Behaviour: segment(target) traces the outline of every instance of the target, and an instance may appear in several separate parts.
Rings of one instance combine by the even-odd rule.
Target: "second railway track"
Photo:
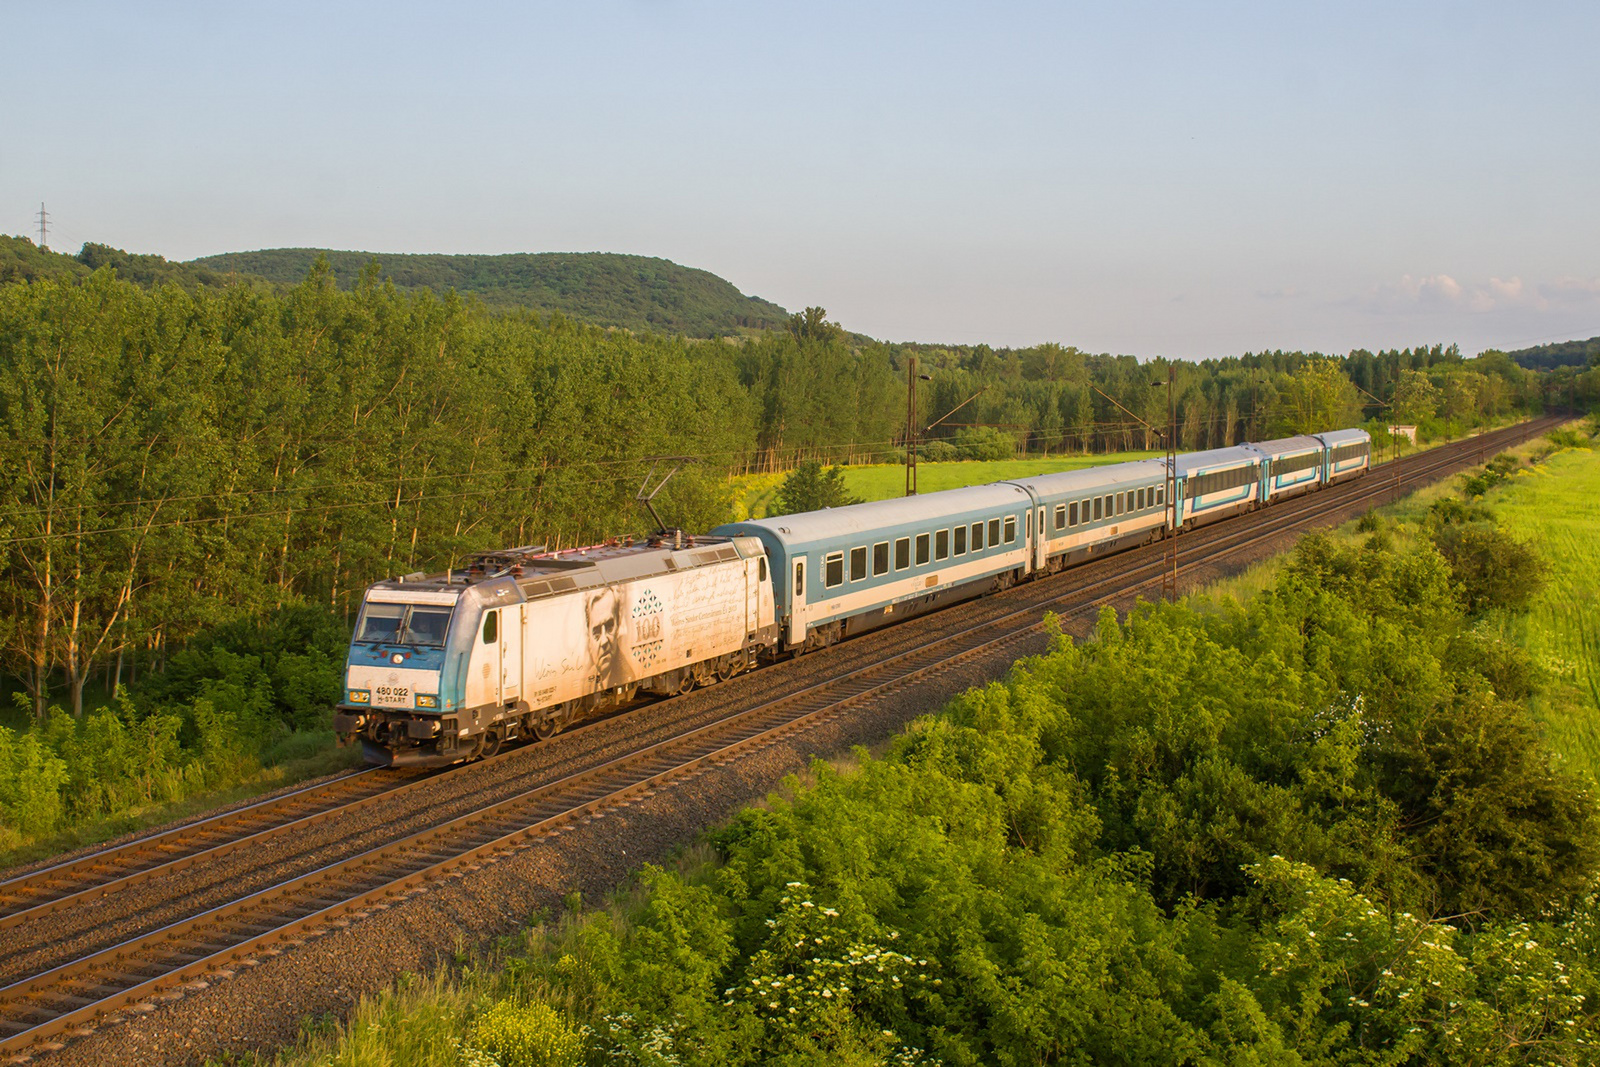
[[[1160,582],[1162,549],[1155,545],[1098,561],[984,601],[978,622],[951,610],[925,619],[947,622],[914,647],[681,732],[553,781],[547,781],[427,827],[22,979],[0,990],[0,1051],[13,1052],[84,1031],[98,1019],[122,1009],[147,1009],[180,989],[230,974],[241,958],[275,954],[287,945],[402,898],[426,884],[481,864],[497,853],[522,847],[602,808],[625,803],[700,768],[727,761],[837,715],[865,698],[1004,648],[1039,630],[1042,610],[1082,611]],[[1523,424],[1375,469],[1367,478],[1202,529],[1180,540],[1180,562],[1190,565],[1231,555],[1360,506],[1380,502],[1536,434],[1559,420],[1546,419]],[[172,859],[138,865],[126,876],[144,880],[205,850],[192,850]],[[325,806],[256,833],[288,832],[300,819],[318,821],[340,805]],[[89,888],[45,895],[31,907],[50,910],[76,893],[95,893]],[[251,838],[238,834],[210,847],[233,851]],[[341,804],[370,804],[388,789]]]

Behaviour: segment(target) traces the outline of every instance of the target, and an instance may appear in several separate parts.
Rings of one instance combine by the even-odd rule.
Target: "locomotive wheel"
[[[718,681],[727,681],[738,673],[741,668],[739,655],[730,654],[719,659],[716,666],[716,677]]]
[[[539,721],[533,728],[534,737],[540,741],[547,741],[562,730],[562,723],[552,716]]]
[[[484,758],[488,758],[497,754],[501,746],[501,737],[498,730],[491,730],[483,737],[483,745],[480,755]]]
[[[686,695],[695,688],[696,682],[694,671],[688,667],[680,670],[676,686],[676,695]]]

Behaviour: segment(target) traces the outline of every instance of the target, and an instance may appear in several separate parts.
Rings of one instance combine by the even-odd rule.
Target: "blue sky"
[[[681,2],[128,4],[0,0],[0,232],[31,234],[41,199],[55,217],[51,246],[69,251],[90,240],[181,259],[222,251],[308,245],[394,252],[616,251],[660,256],[711,271],[792,309],[818,303],[849,327],[885,339],[1026,344],[1050,340],[1094,350],[1200,358],[1275,347],[1333,351],[1455,341],[1468,352],[1600,334],[1600,80],[1594,69],[1600,6],[1592,3],[883,4]]]

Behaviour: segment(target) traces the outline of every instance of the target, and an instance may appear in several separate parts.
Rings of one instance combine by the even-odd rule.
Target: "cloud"
[[[1486,281],[1463,283],[1447,274],[1413,276],[1406,274],[1396,283],[1378,286],[1370,295],[1370,302],[1376,309],[1390,312],[1417,309],[1456,309],[1479,313],[1516,309],[1544,311],[1600,305],[1600,279],[1565,278],[1531,284],[1516,276],[1508,278],[1490,277]]]

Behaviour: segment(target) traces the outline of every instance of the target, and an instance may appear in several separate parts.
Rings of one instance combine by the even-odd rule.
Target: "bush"
[[[967,427],[957,431],[953,445],[964,460],[999,461],[1014,458],[1016,443],[1012,435],[993,427]]]
[[[951,462],[963,458],[961,453],[953,443],[942,439],[936,439],[927,442],[919,447],[919,455],[928,462]]]
[[[576,1029],[568,1025],[554,1009],[540,1002],[521,1003],[511,998],[496,1003],[476,1019],[472,1028],[471,1046],[491,1055],[499,1067],[577,1067],[583,1063],[583,1038]]]
[[[1496,609],[1518,612],[1526,610],[1543,585],[1548,571],[1548,565],[1531,547],[1487,523],[1451,523],[1437,527],[1431,540],[1448,563],[1463,606],[1470,615],[1477,615]]]

